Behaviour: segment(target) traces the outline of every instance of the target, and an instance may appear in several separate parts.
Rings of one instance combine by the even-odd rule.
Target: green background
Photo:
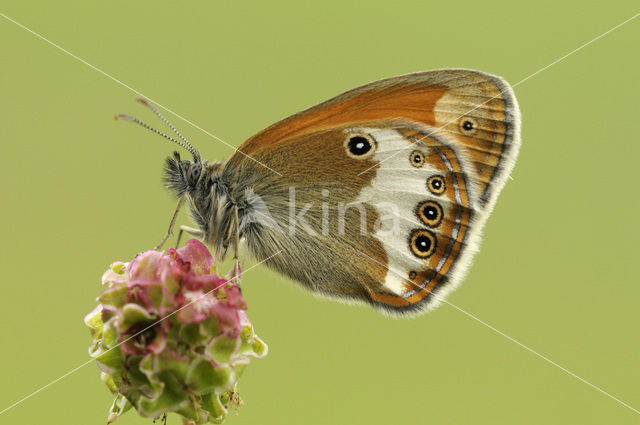
[[[184,2],[122,1],[4,1],[0,11],[235,146],[270,123],[357,85],[398,74],[443,67],[469,67],[499,74],[514,84],[638,12],[636,1],[527,2],[499,1],[291,1],[245,2],[218,0]],[[484,243],[463,286],[449,297],[449,301],[640,410],[637,253],[640,240],[638,183],[639,59],[640,22],[638,18],[516,87],[523,117],[523,145],[517,165],[486,227]],[[126,260],[155,244],[164,232],[175,204],[160,182],[162,161],[175,147],[131,124],[112,121],[115,113],[129,112],[160,127],[160,122],[134,100],[135,94],[0,16],[0,116],[2,204],[0,326],[0,410],[88,360],[89,333],[82,322],[100,290],[100,276],[113,260]],[[640,416],[448,305],[422,317],[402,320],[387,318],[371,309],[319,300],[261,266],[243,276],[251,320],[270,347],[269,357],[252,363],[239,385],[246,405],[229,417],[228,424],[471,424],[638,424]],[[1,415],[1,424],[104,424],[111,397],[91,363]],[[208,159],[225,159],[233,150],[167,113]],[[151,424],[130,412],[117,424]]]

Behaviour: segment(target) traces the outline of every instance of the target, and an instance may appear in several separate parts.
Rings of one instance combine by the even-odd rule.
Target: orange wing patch
[[[417,73],[376,81],[346,92],[336,97],[284,119],[249,138],[238,150],[251,156],[286,139],[333,127],[350,126],[376,121],[385,121],[391,124],[394,120],[413,121],[433,128],[433,132],[456,142],[472,160],[478,175],[482,204],[491,197],[491,184],[504,166],[504,158],[511,149],[518,129],[518,115],[516,101],[507,84],[497,77],[477,71],[461,69],[446,69]]]

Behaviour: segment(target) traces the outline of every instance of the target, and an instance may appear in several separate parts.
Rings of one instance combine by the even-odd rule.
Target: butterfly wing
[[[513,91],[505,81],[498,77],[478,71],[465,69],[444,69],[415,73],[381,80],[356,88],[280,121],[251,137],[238,149],[252,156],[258,151],[271,148],[274,144],[281,143],[298,135],[338,126],[379,120],[406,119],[429,126],[432,130],[449,138],[462,147],[474,165],[480,182],[481,201],[485,204],[502,189],[506,174],[512,167],[519,148],[520,119],[519,110]]]
[[[460,281],[473,255],[481,229],[514,163],[519,145],[519,112],[512,89],[497,77],[471,70],[437,70],[381,80],[350,91],[279,122],[247,140],[225,165],[223,175],[231,186],[231,198],[242,204],[243,234],[252,253],[261,259],[283,250],[266,263],[318,293],[338,298],[366,301],[386,311],[401,313],[424,310],[432,306]],[[368,141],[373,147],[363,155],[357,150],[358,141]],[[248,158],[245,154],[279,172],[280,176]]]

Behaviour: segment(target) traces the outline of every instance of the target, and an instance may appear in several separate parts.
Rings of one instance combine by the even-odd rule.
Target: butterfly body
[[[194,156],[194,161],[182,161],[177,154],[167,162],[166,177],[170,188],[180,197],[185,197],[204,240],[220,260],[242,240],[252,255],[313,292],[341,300],[366,302],[387,313],[404,314],[425,311],[435,306],[461,280],[477,248],[481,230],[513,166],[519,147],[519,110],[511,88],[498,77],[472,70],[435,70],[378,81],[350,91],[279,122],[248,139],[226,162],[207,163]]]

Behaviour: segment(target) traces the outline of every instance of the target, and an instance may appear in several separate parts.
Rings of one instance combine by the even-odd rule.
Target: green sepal
[[[158,309],[161,305],[166,304],[164,300],[165,296],[163,292],[163,286],[161,282],[154,283],[148,283],[145,287],[145,293],[149,298],[154,308]]]
[[[111,424],[113,422],[120,416],[127,411],[132,407],[131,403],[121,394],[116,394],[114,398],[113,402],[108,415],[107,424]]]
[[[241,340],[240,347],[238,351],[239,354],[246,354],[253,353],[253,348],[254,334],[253,329],[251,325],[245,325],[239,335]]]
[[[189,323],[182,325],[179,331],[179,339],[192,346],[198,345],[202,343],[207,339],[201,332],[201,323]]]
[[[102,367],[103,371],[106,368],[111,375],[117,371],[121,371],[123,367],[124,356],[119,346],[98,354],[94,354],[93,356],[97,362],[98,362],[105,367]]]
[[[268,347],[265,342],[256,336],[254,338],[253,347],[253,351],[256,357],[264,357],[268,352]]]
[[[189,358],[185,356],[185,358],[181,358],[182,356],[177,355],[172,355],[165,351],[155,356],[156,356],[156,360],[159,366],[157,367],[161,370],[169,371],[173,373],[180,381],[185,381],[190,365]]]
[[[214,317],[211,317],[200,323],[200,333],[208,340],[215,336],[219,335],[222,331],[219,326],[218,320]]]
[[[84,322],[90,330],[91,335],[94,339],[98,339],[102,337],[103,328],[102,315],[102,306],[98,305],[97,307],[84,317]]]
[[[139,371],[145,376],[148,384],[147,386],[142,385],[140,389],[141,389],[147,398],[156,398],[163,392],[163,384],[160,378],[160,370],[158,367],[157,356],[153,354],[148,354],[140,360],[138,367]]]
[[[122,307],[119,316],[119,328],[123,331],[130,329],[134,325],[142,322],[145,323],[153,322],[154,317],[150,314],[141,306],[137,304],[132,303],[128,303]]]
[[[187,419],[189,424],[202,424],[207,422],[204,419],[201,410],[198,403],[192,399],[191,403],[179,408],[175,412],[180,415]],[[183,420],[183,423],[187,422]]]
[[[118,332],[116,328],[116,318],[114,317],[107,321],[103,323],[103,333],[102,346],[105,348],[110,348],[118,344]]]
[[[115,287],[107,289],[97,298],[99,302],[104,305],[109,305],[114,307],[119,308],[126,304],[126,298],[128,289],[127,286],[122,286],[120,287]]]
[[[118,388],[115,383],[112,377],[112,376],[105,372],[101,372],[101,379],[109,389],[112,393],[114,393],[118,392]]]
[[[232,366],[235,376],[236,380],[240,378],[246,368],[250,363],[249,359],[243,356],[237,356],[239,357],[235,358],[233,364],[232,362]]]
[[[122,262],[116,262],[112,264],[111,263],[110,269],[117,274],[122,275],[126,270],[126,264]]]
[[[213,340],[207,349],[208,355],[218,363],[228,363],[230,360],[232,355],[236,353],[240,345],[240,338],[233,338],[225,334],[221,334],[213,339]]]
[[[218,424],[223,423],[227,416],[227,410],[220,401],[219,396],[214,393],[210,393],[202,397],[201,407],[209,414],[209,421]]]
[[[142,415],[148,417],[157,417],[162,414],[168,412],[172,412],[182,408],[189,404],[190,400],[188,395],[180,383],[171,372],[165,371],[156,375],[163,388],[159,396],[155,398],[150,398],[141,396],[137,404],[138,412]]]
[[[227,389],[232,384],[233,374],[231,368],[226,365],[222,365],[214,366],[211,361],[203,358],[197,358],[192,364],[187,374],[186,383],[193,392],[198,395],[202,395],[213,392]]]

